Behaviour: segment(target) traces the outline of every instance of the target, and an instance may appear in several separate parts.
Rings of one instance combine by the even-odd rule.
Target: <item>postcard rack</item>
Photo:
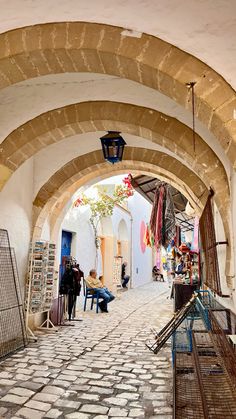
[[[39,328],[56,329],[50,319],[49,314],[53,301],[56,277],[55,276],[55,267],[56,247],[54,243],[39,240],[31,243],[30,248],[28,271],[26,291],[26,324],[27,330],[34,339],[35,337],[29,326],[29,316],[38,313],[47,313],[46,319]]]

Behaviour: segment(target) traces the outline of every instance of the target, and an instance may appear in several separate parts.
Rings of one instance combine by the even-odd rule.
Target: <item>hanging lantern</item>
[[[122,161],[124,146],[127,144],[121,136],[119,132],[113,131],[108,131],[108,133],[102,137],[100,138],[102,146],[104,158],[108,161],[113,164]]]

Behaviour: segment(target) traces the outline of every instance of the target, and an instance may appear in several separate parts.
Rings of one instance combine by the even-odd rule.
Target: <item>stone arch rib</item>
[[[64,166],[49,179],[48,181],[40,190],[34,201],[34,237],[39,238],[43,225],[48,216],[53,217],[52,213],[54,210],[57,218],[62,207],[70,198],[76,189],[99,174],[111,173],[111,168],[109,164],[105,163],[101,151],[99,150],[76,158]],[[117,165],[117,170],[126,171],[135,166],[140,170],[148,172],[154,171],[159,176],[165,178],[165,180],[172,182],[175,187],[183,192],[198,210],[199,215],[201,213],[208,195],[208,190],[206,186],[198,176],[180,162],[167,154],[153,150],[149,150],[140,148],[126,147],[124,155],[124,162]],[[225,234],[229,239],[229,245],[227,249],[227,255],[226,270],[228,281],[228,285],[231,286],[231,267],[232,253],[233,249],[231,244],[232,240],[230,226],[230,221],[226,207],[224,212],[222,208],[220,210],[225,230]]]
[[[70,72],[94,72],[113,75],[135,81],[155,89],[168,96],[188,110],[190,106],[189,95],[185,83],[193,80],[197,82],[195,90],[196,94],[197,117],[217,138],[234,167],[236,158],[236,122],[233,118],[233,112],[236,102],[235,92],[220,75],[198,59],[166,42],[158,38],[145,34],[138,38],[125,36],[123,28],[101,24],[81,22],[63,22],[37,25],[21,28],[4,33],[0,35],[0,89],[18,82],[43,75]]]
[[[165,153],[158,151],[135,147],[126,147],[124,153],[123,162],[116,165],[117,169],[122,168],[125,161],[126,162],[139,162],[140,166],[145,170],[145,166],[150,164],[158,168],[159,173],[178,183],[178,180],[187,186],[185,194],[191,191],[195,197],[195,205],[197,205],[199,209],[203,208],[206,198],[204,194],[207,190],[206,186],[200,178],[195,173],[185,166],[179,161]],[[56,200],[60,198],[62,192],[66,191],[69,186],[73,185],[78,178],[82,175],[80,174],[93,173],[94,169],[99,170],[100,165],[105,165],[107,172],[110,172],[111,168],[110,163],[104,163],[104,158],[101,150],[97,150],[73,159],[56,172],[42,187],[38,193],[33,203],[35,207],[42,208],[47,202]]]
[[[197,136],[196,153],[195,157],[192,148],[192,130],[174,118],[154,110],[134,105],[117,102],[103,101],[94,102],[84,102],[67,106],[44,113],[16,129],[4,140],[1,146],[2,150],[0,164],[8,170],[10,174],[20,166],[26,159],[31,157],[38,151],[56,142],[80,133],[101,130],[115,129],[148,139],[175,154],[183,161],[187,163],[209,189],[210,185],[215,191],[216,204],[225,218],[229,211],[230,196],[227,176],[222,164],[208,145],[203,141],[201,137]]]
[[[224,205],[229,196],[229,189],[227,177],[224,167],[215,154],[201,137],[197,135],[196,154],[194,155],[192,140],[192,130],[176,119],[154,110],[130,104],[108,101],[94,101],[74,104],[46,112],[17,128],[1,143],[0,164],[9,170],[9,175],[15,171],[23,162],[45,147],[64,139],[84,132],[105,131],[113,129],[145,138],[163,147],[176,155],[190,166],[203,180],[208,186],[212,186],[217,191],[225,191],[221,198],[221,204]]]

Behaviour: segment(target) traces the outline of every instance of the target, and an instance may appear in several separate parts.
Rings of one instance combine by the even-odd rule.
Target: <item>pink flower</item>
[[[83,204],[83,199],[82,198],[78,198],[74,203],[74,207],[78,207]]]

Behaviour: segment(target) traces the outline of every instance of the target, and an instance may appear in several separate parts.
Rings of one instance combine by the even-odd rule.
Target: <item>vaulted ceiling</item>
[[[31,162],[34,168],[34,180],[32,202],[36,203],[36,213],[40,220],[39,207],[49,210],[48,199],[53,210],[62,208],[66,201],[65,191],[68,184],[73,191],[78,182],[78,161],[88,170],[91,159],[96,177],[112,171],[101,161],[99,137],[106,129],[116,129],[123,132],[128,145],[124,167],[127,171],[128,164],[137,170],[169,173],[176,187],[178,175],[186,197],[192,194],[202,204],[205,191],[213,187],[226,232],[230,231],[231,180],[236,164],[236,43],[236,0],[128,0],[49,0],[34,1],[28,0],[1,1],[0,24],[0,188],[6,189],[10,181],[14,181],[22,167]],[[196,152],[193,148],[191,94],[185,84],[196,80]],[[62,196],[55,189],[55,185],[60,185]],[[185,191],[183,185],[188,185],[189,190]]]

